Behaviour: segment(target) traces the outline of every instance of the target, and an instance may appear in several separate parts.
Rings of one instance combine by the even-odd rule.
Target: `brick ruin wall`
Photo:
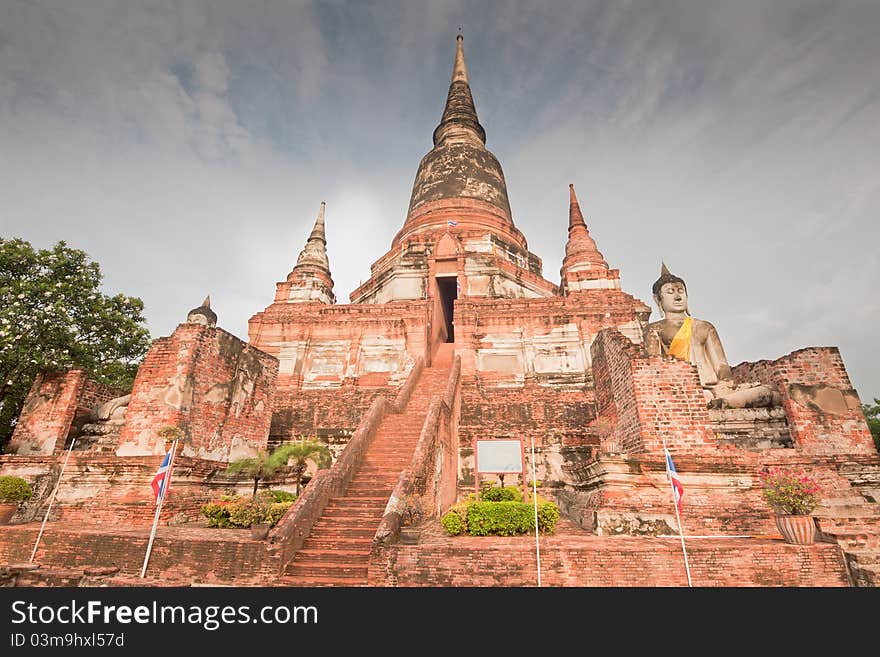
[[[371,567],[369,583],[373,586],[536,586],[537,578],[534,537],[489,538],[464,536],[452,538],[430,537],[416,546],[397,544],[386,549],[381,567]],[[620,537],[609,538],[560,535],[541,538],[542,586],[595,587],[688,587],[679,543],[673,540]],[[807,549],[777,541],[691,541],[688,546],[688,557],[694,586],[730,587],[737,586],[837,587],[850,585],[846,565],[840,550],[835,544],[816,544]]]
[[[170,337],[156,339],[138,371],[120,438],[118,456],[158,454],[166,450],[156,431],[166,425],[180,426],[186,434],[182,455],[225,461],[253,455],[267,444],[272,412],[272,404],[278,365],[277,360],[220,329],[194,324],[181,324]]]
[[[850,381],[838,349],[834,347],[812,347],[798,350],[773,361],[745,362],[733,368],[734,379],[739,382],[758,381],[773,386],[780,392],[793,440],[798,447],[814,454],[829,453],[871,455],[876,453],[870,432],[861,409],[861,402]]]
[[[321,389],[284,389],[276,391],[275,404],[268,445],[272,447],[286,441],[296,440],[303,436],[307,438],[315,437],[328,444],[335,457],[342,451],[375,398],[380,395],[390,401],[394,398],[401,387],[361,387],[349,385],[337,388]]]
[[[76,432],[85,421],[89,411],[99,404],[124,395],[127,391],[97,383],[89,379],[85,371],[73,369],[60,372],[45,372],[38,374],[25,401],[10,443],[10,452],[25,455],[33,454],[50,455],[62,449],[72,429]]]
[[[224,530],[222,538],[216,535],[210,537],[201,532],[176,528],[158,533],[153,545],[147,572],[147,585],[188,585],[192,583],[234,585],[272,585],[277,579],[278,561],[266,555],[265,542],[250,539],[248,530]],[[142,586],[145,580],[136,579],[142,566],[148,540],[149,531],[113,533],[75,528],[53,528],[42,536],[36,560],[41,566],[39,570],[19,575],[16,586],[76,586],[89,581],[96,585],[115,585]],[[3,527],[0,545],[0,563],[16,564],[29,560],[39,526]],[[61,568],[69,579],[51,582],[52,571]],[[94,573],[92,578],[77,576],[76,570]],[[110,577],[94,577],[101,571],[113,571]],[[127,581],[113,582],[118,576],[127,577]]]
[[[490,388],[483,385],[476,376],[462,378],[461,395],[461,413],[459,427],[459,495],[465,495],[474,489],[474,449],[476,440],[510,439],[523,440],[526,448],[527,468],[531,468],[529,450],[533,440],[536,454],[536,476],[548,490],[561,485],[565,477],[562,466],[587,459],[593,447],[598,446],[598,437],[590,423],[594,417],[593,392],[585,387],[573,389],[557,389],[532,383],[520,388]],[[519,477],[515,475],[505,478],[505,486],[519,480]],[[491,480],[493,475],[481,475],[482,482]]]
[[[601,331],[592,347],[597,389],[600,402],[599,415],[603,423],[611,429],[612,439],[619,444],[624,452],[661,451],[665,441],[671,453],[680,450],[692,453],[715,450],[717,446],[704,396],[695,366],[671,357],[647,357],[641,349],[615,330]]]
[[[151,525],[155,508],[151,481],[161,461],[161,456],[119,458],[74,451],[64,472],[50,516],[51,521],[79,523],[85,526],[102,526],[139,527]],[[200,506],[227,493],[251,495],[253,482],[245,477],[225,475],[226,463],[178,456],[175,460],[171,486],[174,494],[169,496],[163,506],[160,524],[176,525],[205,520],[200,514]],[[12,522],[40,522],[44,516],[49,495],[57,483],[66,454],[50,457],[0,455],[0,472],[25,478],[34,488],[34,497],[20,508]],[[269,487],[295,492],[295,483],[291,477],[280,476],[260,482],[260,489]]]

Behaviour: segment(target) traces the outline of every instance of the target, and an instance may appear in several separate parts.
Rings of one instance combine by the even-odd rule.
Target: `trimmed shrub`
[[[281,490],[277,490],[273,489],[266,491],[266,494],[269,495],[274,503],[289,502],[293,502],[297,499],[296,495],[287,491]]]
[[[539,495],[538,516],[538,525],[540,533],[553,533],[556,524],[560,516],[560,512],[558,506],[554,503],[550,501],[545,501],[541,502]]]
[[[15,476],[6,475],[0,477],[0,502],[7,503],[18,503],[30,499],[33,494],[32,488],[23,478]]]
[[[527,502],[510,500],[497,502],[468,500],[454,505],[441,519],[441,523],[446,532],[454,536],[466,533],[475,536],[497,535],[508,536],[534,532],[534,507],[531,501]],[[538,527],[540,532],[547,534],[553,533],[560,514],[557,504],[538,496]]]
[[[441,524],[446,532],[453,536],[461,535],[466,527],[460,515],[453,511],[448,511],[441,519]]]
[[[496,535],[507,536],[532,531],[534,527],[533,508],[521,502],[505,501],[503,502],[475,502],[469,506],[467,516],[468,532],[474,536]]]
[[[448,511],[441,519],[441,523],[448,532],[453,535],[458,535],[467,532],[467,518],[468,506],[474,501],[472,493],[467,500],[458,503],[452,506]],[[452,519],[448,520],[443,520],[452,514],[458,517],[458,521]],[[459,530],[456,534],[448,528],[447,525],[454,528],[457,527]]]
[[[294,502],[290,500],[275,502],[272,494],[266,492],[255,498],[224,495],[220,500],[206,504],[201,507],[201,514],[208,517],[208,527],[227,528],[247,528],[255,524],[267,523],[273,526],[277,523]]]
[[[274,527],[280,520],[290,507],[293,505],[294,501],[282,501],[270,504],[267,510],[263,521],[268,523]]]
[[[480,499],[483,501],[495,502],[514,501],[519,502],[523,501],[523,495],[521,490],[516,487],[506,486],[508,487],[494,487],[483,489],[480,494]]]

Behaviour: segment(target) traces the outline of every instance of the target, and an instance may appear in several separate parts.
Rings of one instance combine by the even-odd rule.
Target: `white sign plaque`
[[[477,453],[476,464],[479,473],[521,473],[523,469],[522,442],[518,440],[478,440],[476,445]]]

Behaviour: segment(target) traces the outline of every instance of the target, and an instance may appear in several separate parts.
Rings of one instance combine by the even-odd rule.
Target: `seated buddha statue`
[[[660,276],[653,285],[652,290],[654,299],[664,316],[662,320],[650,323],[645,327],[645,345],[651,355],[669,355],[694,364],[710,408],[736,408],[776,406],[782,402],[779,393],[760,382],[735,384],[720,338],[714,326],[709,322],[691,317],[688,308],[687,288],[683,279],[670,273],[663,263]]]

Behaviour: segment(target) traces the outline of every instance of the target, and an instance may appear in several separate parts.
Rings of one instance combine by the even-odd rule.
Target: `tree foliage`
[[[236,460],[227,467],[227,474],[242,474],[254,480],[252,495],[256,497],[260,480],[270,479],[283,470],[288,469],[293,474],[297,485],[296,496],[300,494],[300,486],[310,459],[320,468],[328,468],[332,461],[332,457],[328,447],[321,442],[304,440],[296,443],[282,443],[270,453],[260,449],[257,456]]]
[[[880,399],[875,398],[873,404],[863,404],[862,409],[871,432],[878,452],[880,452]]]
[[[82,368],[97,382],[121,388],[130,388],[137,370],[137,365],[149,348],[150,338],[143,315],[144,304],[141,299],[120,294],[106,295],[99,291],[102,277],[98,263],[91,261],[85,252],[69,247],[61,240],[50,249],[35,249],[26,240],[0,238],[0,448],[8,441],[24,400],[38,371]]]
[[[291,466],[296,482],[296,494],[299,495],[303,477],[307,469],[309,460],[313,461],[319,469],[330,467],[332,460],[332,456],[327,446],[319,441],[304,440],[293,443],[286,443],[280,446],[278,450],[282,450]]]

